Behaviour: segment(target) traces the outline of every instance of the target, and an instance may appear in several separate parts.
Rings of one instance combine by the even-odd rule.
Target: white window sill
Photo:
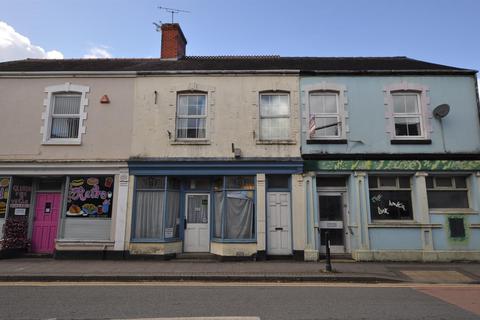
[[[469,214],[476,215],[480,213],[480,212],[477,211],[469,208],[445,208],[441,209],[430,209],[429,212],[431,214],[464,214],[468,215]]]
[[[389,221],[383,221],[381,222],[375,221],[367,226],[370,228],[441,228],[443,224],[429,224],[419,223],[415,221],[405,221],[387,220]]]
[[[49,139],[51,140],[44,141],[43,140],[42,145],[80,145],[82,144],[81,140],[77,139]]]
[[[284,139],[286,140],[256,140],[256,144],[259,145],[295,145],[297,141],[289,139]]]
[[[170,142],[171,145],[209,145],[212,143],[208,140],[199,139],[197,140],[175,140]]]

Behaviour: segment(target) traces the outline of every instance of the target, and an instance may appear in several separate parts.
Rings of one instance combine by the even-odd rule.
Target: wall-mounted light
[[[100,100],[100,103],[103,104],[109,104],[110,102],[110,98],[109,100],[108,94],[107,96],[106,94],[102,96]]]

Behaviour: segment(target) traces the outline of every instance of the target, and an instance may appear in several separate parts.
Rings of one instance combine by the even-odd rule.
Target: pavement
[[[349,260],[332,260],[333,272],[325,272],[325,261],[315,262],[281,261],[262,261],[234,262],[175,260],[166,261],[144,260],[58,260],[50,258],[17,258],[13,259],[0,259],[0,281],[156,281],[257,281],[291,282],[312,281],[335,282],[388,283],[436,283],[459,284],[480,284],[480,263],[393,263],[371,262],[356,262]]]

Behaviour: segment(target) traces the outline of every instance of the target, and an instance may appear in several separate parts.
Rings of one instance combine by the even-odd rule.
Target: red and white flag
[[[316,116],[312,115],[309,120],[309,133],[311,139],[315,134],[316,130],[316,128],[315,117]]]

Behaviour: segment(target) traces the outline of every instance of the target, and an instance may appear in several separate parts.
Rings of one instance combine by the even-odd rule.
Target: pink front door
[[[54,252],[56,236],[61,204],[61,193],[44,193],[40,192],[36,194],[36,200],[32,239],[32,252],[37,253],[52,253]]]

